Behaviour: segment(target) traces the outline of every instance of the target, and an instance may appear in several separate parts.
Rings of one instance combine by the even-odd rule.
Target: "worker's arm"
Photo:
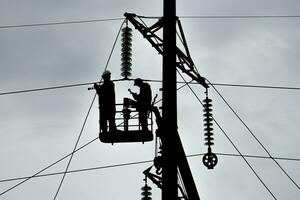
[[[129,88],[128,90],[135,100],[139,97],[138,96],[137,93],[132,92]]]

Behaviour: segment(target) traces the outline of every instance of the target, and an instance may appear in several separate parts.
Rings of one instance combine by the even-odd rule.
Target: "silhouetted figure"
[[[112,132],[116,131],[115,116],[116,112],[115,103],[115,94],[114,83],[110,80],[111,78],[111,74],[109,70],[103,72],[102,76],[103,80],[103,84],[99,85],[95,83],[94,86],[99,97],[100,120],[100,128],[102,132],[107,132],[107,122],[109,122],[109,130]]]
[[[134,105],[139,113],[139,121],[142,127],[142,130],[146,131],[148,130],[148,126],[147,119],[149,110],[150,112],[152,98],[152,94],[150,85],[147,83],[143,82],[143,80],[139,78],[138,78],[134,80],[134,85],[139,87],[140,89],[140,90],[139,94],[135,93],[131,93],[133,97],[136,101],[136,105]]]

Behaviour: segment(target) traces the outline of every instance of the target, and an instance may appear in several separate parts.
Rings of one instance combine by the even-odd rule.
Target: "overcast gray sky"
[[[300,17],[288,18],[247,18],[231,19],[217,18],[199,19],[185,18],[181,19],[190,51],[199,72],[213,83],[223,83],[299,87],[300,36]],[[98,81],[104,68],[122,20],[104,22],[0,29],[0,93],[5,92]],[[0,144],[1,148],[0,193],[21,181],[1,181],[6,179],[30,176],[66,155],[72,152],[84,120],[94,95],[94,91],[87,91],[88,86],[69,88],[0,96]],[[300,158],[299,142],[300,90],[266,89],[216,86],[219,91],[270,153],[273,157]],[[15,25],[117,18],[122,18],[125,12],[132,12],[146,16],[162,16],[162,0],[140,1],[117,0],[113,1],[91,0],[82,1],[0,0],[0,27]],[[257,178],[241,157],[219,156],[219,162],[214,170],[207,170],[202,163],[202,156],[188,158],[200,196],[204,200],[232,199],[247,200],[254,199],[265,200],[274,199]],[[128,199],[140,199],[143,179],[142,171],[153,163],[147,163],[68,174],[56,199],[107,199],[111,200]],[[177,16],[231,16],[300,15],[300,2],[296,0],[177,0]],[[154,143],[140,144],[105,144],[95,141],[74,155],[69,170],[106,166],[154,159]],[[208,148],[204,145],[202,107],[187,87],[178,91],[178,129],[187,155],[205,153]],[[233,114],[217,93],[211,88],[208,93],[213,100],[214,117],[242,154],[268,156],[243,125]],[[299,199],[300,191],[271,159],[246,158],[253,168],[278,200],[292,200]],[[161,57],[138,32],[133,31],[133,78],[161,79]],[[1,196],[0,199],[14,200],[19,199],[53,199],[62,176],[58,175],[32,179]],[[98,136],[98,109],[95,103],[90,114],[79,144],[80,147]],[[237,152],[218,127],[214,125],[215,141],[214,152],[238,154]],[[300,161],[277,160],[281,166],[299,186],[300,184]],[[114,79],[120,79],[120,37],[108,67]],[[116,87],[117,102],[128,95],[127,88],[138,91],[131,82],[117,82]],[[68,161],[66,159],[43,173],[63,172]],[[160,190],[150,182],[154,199],[161,199]],[[200,99],[205,99],[203,87],[197,85],[193,87]],[[151,83],[153,93],[161,96],[159,83]],[[149,26],[156,20],[144,20]]]

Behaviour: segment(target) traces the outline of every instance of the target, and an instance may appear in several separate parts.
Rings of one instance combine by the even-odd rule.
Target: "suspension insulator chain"
[[[204,112],[203,117],[204,115],[204,120],[205,142],[206,140],[205,145],[210,146],[214,144],[213,141],[214,140],[212,136],[213,136],[213,132],[212,123],[213,119],[212,118],[212,103],[211,105],[212,100],[207,97],[203,100],[204,110]]]
[[[213,139],[214,141],[213,134],[213,125],[212,120],[213,122],[212,109],[212,100],[208,98],[208,96],[206,96],[206,97],[203,101],[204,111],[204,115],[203,113],[204,118],[205,144],[206,145],[208,146],[208,152],[204,155],[202,160],[204,165],[209,169],[213,169],[216,165],[218,161],[216,154],[212,153],[211,148],[212,145],[214,145]]]
[[[145,179],[145,186],[144,186],[141,188],[142,192],[141,194],[142,196],[141,200],[152,200],[151,195],[152,195],[151,191],[152,189],[151,187],[147,185],[147,180],[145,177],[144,181]]]
[[[131,76],[131,74],[132,68],[131,70],[132,62],[131,64],[132,58],[131,60],[132,54],[132,34],[132,30],[128,25],[126,21],[126,28],[125,26],[122,30],[122,34],[121,53],[121,76],[125,78],[123,79],[129,79],[127,78]]]

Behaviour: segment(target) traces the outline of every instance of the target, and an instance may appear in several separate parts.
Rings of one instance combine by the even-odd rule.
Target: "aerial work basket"
[[[99,137],[100,141],[104,143],[118,143],[141,142],[148,142],[153,140],[153,119],[152,112],[149,111],[147,118],[147,124],[148,130],[142,130],[139,120],[139,113],[136,109],[132,107],[130,103],[133,100],[124,97],[123,104],[116,104],[116,119],[117,131],[111,131],[110,128],[108,132],[101,132],[100,130]]]

